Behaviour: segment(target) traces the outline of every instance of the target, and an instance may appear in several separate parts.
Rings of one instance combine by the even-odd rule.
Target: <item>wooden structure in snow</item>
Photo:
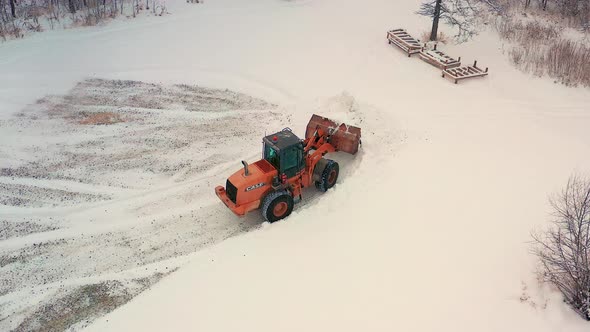
[[[436,49],[436,44],[433,50],[422,50],[419,54],[420,58],[426,62],[434,66],[443,70],[459,67],[460,65],[461,58],[455,59],[447,55],[443,52]]]
[[[452,78],[456,85],[459,80],[477,77],[482,77],[488,75],[488,67],[484,70],[476,66],[478,65],[476,60],[472,66],[467,66],[444,69],[442,73],[442,78],[448,77]]]
[[[387,37],[389,44],[394,44],[408,54],[409,58],[413,54],[419,53],[422,50],[423,46],[420,41],[414,38],[410,35],[403,29],[395,29],[387,32]]]

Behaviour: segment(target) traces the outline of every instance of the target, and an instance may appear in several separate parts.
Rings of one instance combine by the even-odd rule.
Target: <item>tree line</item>
[[[108,19],[123,15],[135,17],[141,11],[149,11],[156,15],[162,15],[167,9],[157,0],[0,0],[0,39],[15,38],[23,37],[27,31],[41,31],[45,29],[53,29],[59,26],[91,26]]]
[[[430,37],[432,41],[437,40],[438,36],[438,24],[441,21],[455,28],[458,33],[454,36],[458,40],[466,40],[473,36],[477,31],[478,22],[486,12],[503,16],[507,16],[511,15],[511,11],[521,9],[525,11],[538,9],[567,21],[570,26],[577,27],[587,32],[590,31],[590,0],[428,0],[422,3],[417,13],[420,15],[427,16],[432,18],[432,25]]]

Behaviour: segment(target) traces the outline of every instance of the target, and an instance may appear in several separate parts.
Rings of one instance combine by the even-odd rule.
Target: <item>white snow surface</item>
[[[488,77],[454,84],[440,77],[439,70],[386,44],[386,30],[403,27],[419,38],[430,22],[415,15],[419,1],[282,0],[208,0],[198,6],[178,0],[167,4],[171,15],[115,22],[103,27],[39,33],[28,38],[0,44],[0,118],[7,118],[47,94],[64,93],[85,78],[125,79],[167,84],[181,83],[236,90],[277,104],[286,117],[285,124],[301,135],[312,112],[363,128],[363,147],[355,158],[344,157],[339,183],[331,191],[296,209],[288,219],[229,239],[178,259],[181,268],[90,327],[89,331],[163,331],[186,330],[219,331],[537,331],[586,331],[590,327],[568,308],[553,288],[538,283],[535,259],[530,253],[530,231],[545,226],[550,217],[546,196],[560,189],[572,172],[590,173],[590,91],[560,86],[547,79],[531,77],[514,69],[502,53],[503,44],[493,33],[484,31],[472,42],[440,47],[450,54],[491,69]],[[208,215],[229,223],[243,223],[214,198],[213,185],[223,184],[231,168],[221,167],[225,171],[207,175],[211,197],[202,196],[203,205],[216,210]],[[189,209],[181,199],[162,200],[154,209]],[[2,131],[3,148],[28,138],[21,134]],[[132,227],[135,220],[123,212],[111,227]],[[250,154],[261,142],[244,140],[239,147]],[[1,162],[14,162],[0,150]],[[227,149],[222,139],[216,148]]]

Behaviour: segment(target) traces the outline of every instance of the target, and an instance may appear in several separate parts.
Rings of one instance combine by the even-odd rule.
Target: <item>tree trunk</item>
[[[436,0],[435,9],[433,17],[433,21],[431,33],[430,38],[431,41],[435,41],[437,40],[438,32],[438,27],[441,9],[441,4],[442,0]]]
[[[15,1],[16,0],[10,0],[10,2],[11,14],[13,18],[16,18]]]
[[[75,5],[73,0],[69,0],[69,8],[71,13],[74,14],[76,13],[76,10]]]

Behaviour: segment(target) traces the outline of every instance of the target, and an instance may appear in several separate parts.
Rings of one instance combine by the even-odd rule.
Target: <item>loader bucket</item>
[[[324,117],[314,114],[308,123],[305,135],[306,139],[314,136],[317,129],[320,128],[329,135],[329,143],[338,151],[346,152],[352,154],[356,154],[359,147],[361,136],[361,129],[357,127],[347,125],[343,123],[339,123]]]

